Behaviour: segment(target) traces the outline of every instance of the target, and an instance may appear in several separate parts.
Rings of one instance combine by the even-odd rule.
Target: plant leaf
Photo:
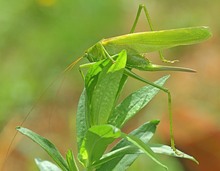
[[[79,170],[76,164],[74,156],[71,150],[68,150],[67,154],[66,155],[66,160],[68,164],[69,168],[69,171],[78,171]]]
[[[98,80],[92,93],[92,98],[89,111],[90,111],[89,115],[91,118],[91,125],[93,125],[106,124],[110,114],[115,106],[119,90],[122,88],[120,84],[123,77],[124,71],[126,64],[127,55],[126,51],[121,51],[123,52],[119,53],[118,57],[115,62],[114,64],[110,63],[105,67],[104,67],[100,73]]]
[[[112,92],[112,90],[108,90],[103,84],[107,84],[101,82],[97,83],[98,79],[103,79],[103,77],[107,76],[104,74],[100,75],[101,72],[111,72],[107,75],[116,75],[118,78],[121,77],[120,83],[116,83],[118,84],[118,90],[114,89],[114,93],[117,90],[116,96],[119,94],[127,78],[126,74],[122,76],[123,71],[120,71],[121,75],[117,76],[115,72],[120,69],[118,68],[121,68],[116,66],[121,62],[119,57],[115,64],[112,64],[112,63],[109,59],[100,61],[91,66],[91,68],[89,69],[85,78],[85,88],[83,92],[80,97],[80,99],[78,105],[76,121],[77,127],[77,143],[78,149],[79,149],[82,143],[82,141],[89,127],[91,127],[91,121],[92,116],[90,107],[91,108],[99,108],[101,104],[97,101],[96,97],[93,97],[94,93],[96,96],[106,97],[104,96],[108,93],[103,93],[102,91]],[[100,93],[95,94],[94,91],[98,92],[97,84],[100,85],[101,83],[101,88],[105,88],[106,89],[99,92]],[[126,52],[122,53],[122,57],[126,58]],[[105,106],[110,106],[109,103],[105,103],[103,108],[107,107]],[[111,97],[111,99],[109,98],[111,100],[115,100],[116,102],[116,97]],[[115,80],[109,80],[113,83],[115,83]],[[93,98],[95,102],[91,103]],[[99,117],[97,116],[96,115],[95,119]],[[124,64],[122,68],[126,65]],[[106,116],[108,115],[106,112]]]
[[[108,170],[118,170],[122,171],[127,169],[137,158],[140,154],[140,152],[138,148],[133,145],[128,141],[124,139],[123,139],[114,147],[112,148],[111,152],[108,153],[104,155],[100,162],[103,165],[99,164],[100,165],[101,165],[100,169],[97,169],[97,171]],[[148,143],[149,141],[152,137],[156,130],[156,128],[159,122],[158,120],[155,120],[145,123],[141,126],[130,133],[129,135],[133,135],[142,140],[143,142]],[[111,156],[111,153],[115,155]],[[120,152],[121,150],[123,150],[123,152]],[[119,151],[119,152],[119,153],[116,152]],[[136,149],[136,153],[135,151]]]
[[[115,125],[115,126],[120,128],[130,119],[136,114],[149,103],[152,99],[159,91],[159,89],[155,87],[149,85],[144,87],[143,87],[140,89],[131,94],[122,101],[115,109],[109,119],[109,124]],[[169,77],[170,76],[165,76],[159,79],[160,80],[155,81],[155,84],[162,86],[166,81]]]
[[[147,122],[142,125],[136,129],[129,133],[129,135],[132,135],[142,140],[143,142],[148,143],[153,136],[156,130],[158,123],[159,125],[159,120],[153,120],[148,122]],[[113,150],[120,149],[118,148],[124,147],[131,144],[127,141],[123,139],[124,140],[122,140],[114,147],[111,149]]]
[[[103,155],[101,159],[95,162],[94,162],[92,166],[95,168],[98,168],[97,171],[106,170],[120,170],[122,171],[127,169],[123,166],[125,165],[117,165],[117,168],[116,165],[118,162],[119,163],[119,162],[123,157],[124,156],[128,154],[132,154],[141,153],[139,149],[138,151],[138,148],[133,146],[134,145],[129,145],[110,152]],[[116,163],[113,162],[117,162],[117,163]]]
[[[134,161],[140,154],[144,154],[144,152],[140,149],[137,148],[132,145],[127,145],[127,146],[119,148],[119,149],[112,151],[104,155],[103,156],[99,161],[93,164],[96,167],[102,166],[96,171],[106,170],[106,169],[122,171],[127,169]],[[151,149],[154,153],[166,155],[175,157],[188,159],[193,161],[199,164],[199,162],[193,157],[187,154],[186,154],[179,150],[177,150],[178,154],[174,152],[172,148],[170,146],[158,144],[148,144]]]
[[[95,125],[88,129],[88,130],[83,140],[82,145],[80,149],[80,152],[78,157],[79,159],[86,168],[90,167],[94,162],[100,159],[106,149],[106,147],[116,139],[121,136],[121,131],[115,127],[111,125]]]
[[[111,61],[109,59],[105,59],[100,61],[99,61],[95,63],[91,66],[87,72],[85,79],[85,86],[87,98],[88,104],[91,104],[92,96],[93,96],[93,92],[97,83],[100,73],[103,69],[105,67],[108,65],[111,65]]]
[[[112,151],[106,154],[101,158],[99,162],[95,163],[96,167],[100,166],[100,168],[96,171],[107,170],[105,169],[122,171],[127,169],[136,159],[140,154],[144,154],[144,152],[138,148],[134,146],[129,142],[123,139],[112,149]],[[156,129],[156,125],[160,122],[158,121],[153,121],[146,123],[130,133],[130,135],[134,135],[135,136],[141,140],[146,143],[150,140],[154,133]],[[198,165],[198,161],[193,157],[178,150],[177,149],[178,154],[176,154],[170,146],[157,144],[148,144],[151,149],[154,153],[167,155],[175,157],[183,158],[191,160],[197,163]]]
[[[166,166],[159,161],[156,157],[154,152],[152,151],[150,147],[138,138],[132,135],[129,135],[122,133],[122,136],[127,140],[136,146],[140,149],[155,162],[159,165],[166,169],[167,170],[168,170],[167,166]]]
[[[43,148],[51,157],[60,168],[64,171],[68,171],[68,167],[67,163],[58,150],[50,141],[41,136],[26,128],[21,127],[17,127],[17,130],[21,133],[25,135],[31,139]]]
[[[84,89],[80,97],[78,104],[77,112],[76,117],[76,124],[77,140],[77,148],[79,149],[82,143],[84,137],[89,127],[89,124],[86,122],[88,122],[86,116],[87,116],[86,113],[86,100],[85,89]]]
[[[188,159],[193,161],[198,164],[200,163],[193,157],[187,154],[186,154],[179,150],[178,149],[176,154],[171,147],[166,145],[158,144],[149,144],[150,148],[156,153],[161,154],[163,154],[175,157]]]
[[[50,162],[45,160],[43,162],[41,159],[37,158],[36,157],[35,162],[38,167],[40,171],[63,171],[61,169],[54,164]]]

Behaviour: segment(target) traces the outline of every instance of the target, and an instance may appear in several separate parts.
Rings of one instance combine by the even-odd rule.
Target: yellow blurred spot
[[[49,7],[54,5],[56,1],[57,0],[37,0],[40,5],[43,6]]]

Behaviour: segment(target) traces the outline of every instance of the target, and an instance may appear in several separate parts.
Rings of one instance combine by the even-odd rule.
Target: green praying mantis
[[[170,61],[163,57],[161,50],[166,49],[177,46],[195,44],[203,41],[211,37],[211,33],[208,27],[201,26],[199,27],[194,27],[175,29],[170,30],[154,31],[146,6],[141,4],[139,6],[137,14],[131,30],[129,34],[127,34],[115,37],[104,39],[101,40],[87,50],[84,55],[71,64],[66,70],[71,69],[77,62],[83,58],[87,58],[90,63],[84,64],[80,66],[80,71],[83,76],[81,68],[89,66],[100,60],[108,58],[114,63],[114,59],[122,50],[126,50],[127,54],[127,60],[125,72],[126,75],[145,83],[153,86],[161,90],[167,94],[168,98],[168,106],[170,122],[170,129],[171,145],[172,149],[176,152],[173,131],[173,126],[171,104],[171,95],[170,91],[166,88],[162,87],[147,80],[139,76],[130,70],[134,68],[143,71],[175,71],[194,72],[196,71],[188,68],[168,66],[156,65],[149,61],[145,56],[145,54],[151,52],[158,51],[160,56],[161,60],[166,63],[173,63],[178,60]],[[136,26],[140,16],[142,10],[143,10],[149,24],[151,31],[147,32],[142,32],[134,33]]]

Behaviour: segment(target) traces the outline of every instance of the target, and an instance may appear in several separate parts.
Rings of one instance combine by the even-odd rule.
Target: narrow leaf
[[[43,161],[40,159],[35,159],[35,163],[36,163],[40,171],[63,171],[54,164],[50,162],[45,160]]]
[[[95,63],[91,66],[87,72],[85,79],[85,85],[86,93],[88,97],[87,98],[88,104],[91,104],[92,96],[93,96],[93,92],[97,83],[100,73],[103,69],[105,67],[108,65],[111,65],[112,62],[108,59],[104,59],[106,60],[102,60]]]
[[[78,171],[79,170],[76,164],[75,159],[71,150],[68,150],[67,154],[66,155],[66,159],[69,167],[69,171]]]
[[[100,163],[102,163],[101,167],[96,171],[108,170],[106,169],[113,170],[126,170],[137,158],[140,154],[140,152],[138,148],[130,143],[130,142],[124,139],[123,139],[114,147],[113,148],[109,154],[108,153],[103,156],[103,161],[100,161]],[[146,123],[141,126],[130,133],[129,135],[131,135],[135,136],[143,141],[143,142],[148,143],[154,134],[156,130],[156,126],[157,126],[159,122],[158,120],[154,120]],[[119,151],[120,151],[123,150],[123,152],[119,153],[116,152]],[[130,153],[131,150],[134,153]],[[111,156],[111,153],[115,155]],[[136,151],[136,152],[133,151],[137,150]],[[118,157],[117,155],[118,153]]]
[[[117,161],[117,164],[123,157],[124,156],[128,154],[133,154],[140,153],[142,152],[139,152],[138,148],[130,145],[131,146],[126,146],[110,152],[103,155],[101,159],[93,163],[92,167],[98,168],[97,171],[106,170],[115,170],[115,163],[113,162]],[[126,169],[123,164],[122,167],[119,169],[118,167],[116,170],[126,170]],[[108,165],[108,166],[106,165],[107,163]],[[120,164],[119,166],[121,166]],[[101,169],[100,167],[101,165]]]
[[[100,165],[101,167],[96,171],[107,170],[105,169],[116,170],[126,170],[135,160],[140,154],[144,154],[144,152],[138,148],[134,146],[129,142],[123,139],[112,149],[112,151],[104,155],[103,156],[99,162],[95,163],[96,165]],[[154,153],[167,155],[175,157],[183,158],[191,160],[197,163],[198,165],[198,161],[193,157],[178,150],[177,149],[178,154],[174,152],[172,148],[170,146],[157,144],[148,144],[151,149]],[[152,121],[148,123],[146,123],[140,127],[130,133],[130,135],[133,135],[137,137],[146,143],[150,140],[153,135],[155,131],[157,123],[160,123],[157,121]]]
[[[108,145],[114,141],[116,139],[121,136],[121,134],[120,130],[113,126],[109,125],[95,125],[88,129],[88,130],[83,140],[82,145],[80,149],[80,153],[78,157],[84,166],[88,168],[89,167],[96,161],[100,159],[106,149]]]
[[[17,130],[21,133],[25,135],[31,139],[43,148],[51,157],[55,162],[63,171],[67,171],[68,170],[68,166],[65,160],[55,146],[50,141],[39,135],[26,128],[21,127],[17,127]]]
[[[126,146],[125,146],[110,152],[104,155],[103,156],[99,161],[93,164],[93,165],[97,167],[100,166],[100,171],[103,170],[109,169],[112,170],[118,170],[123,171],[121,170],[126,170],[140,154],[144,154],[144,152],[140,149],[132,145],[128,145]],[[180,151],[181,150],[177,150],[178,154],[174,152],[172,148],[170,146],[157,144],[149,144],[149,146],[154,153],[166,155],[175,157],[188,159],[193,161],[199,164],[197,160],[193,157]],[[98,171],[99,171],[99,169],[97,170]]]
[[[103,69],[105,66],[106,68],[108,64],[110,67],[112,63],[111,62],[109,59],[105,59],[97,62],[92,65],[87,72],[85,79],[85,87],[84,102],[85,120],[87,128],[91,127],[92,122],[91,107],[92,100],[94,92],[95,89],[97,84],[100,73]]]
[[[155,87],[151,86],[148,85],[148,86],[143,87],[140,89],[131,94],[122,101],[115,109],[110,117],[108,122],[113,125],[120,128],[130,119],[136,114],[149,103],[152,99],[159,91],[159,89]],[[170,76],[164,76],[154,83],[160,86],[164,86],[163,85],[169,77]]]
[[[149,144],[149,145],[153,152],[154,151],[155,153],[162,154],[163,154],[176,157],[181,158],[183,158],[191,160],[198,164],[200,163],[193,157],[187,154],[186,154],[179,150],[178,149],[176,154],[171,147],[166,145],[158,144]]]
[[[76,119],[76,123],[77,139],[77,143],[78,151],[82,143],[84,137],[89,127],[89,126],[86,116],[89,116],[87,115],[86,114],[86,104],[85,89],[84,89],[80,97],[77,110]]]
[[[138,138],[132,135],[127,135],[123,133],[122,136],[130,142],[136,146],[140,149],[147,155],[155,162],[159,165],[166,169],[167,170],[168,170],[167,166],[166,166],[159,161],[156,157],[154,152],[152,151],[150,147]]]
[[[147,122],[142,125],[136,129],[129,133],[129,135],[132,135],[142,140],[143,142],[148,143],[153,136],[156,130],[158,123],[159,125],[159,120],[153,120],[148,122]],[[131,143],[124,139],[122,140],[114,147],[113,148],[112,150],[114,150],[118,149],[122,147],[124,147],[131,144]]]
[[[110,114],[115,106],[115,104],[117,99],[118,93],[121,88],[120,84],[123,77],[124,71],[125,65],[126,67],[126,62],[127,56],[126,51],[121,51],[123,52],[119,53],[118,57],[115,62],[116,63],[111,63],[105,67],[104,67],[100,73],[98,80],[92,93],[92,98],[90,106],[90,111],[91,121],[91,125],[106,124]]]

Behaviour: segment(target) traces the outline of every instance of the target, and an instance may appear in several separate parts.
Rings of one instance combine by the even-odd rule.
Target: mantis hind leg
[[[143,10],[148,23],[151,31],[155,31],[154,30],[151,20],[149,13],[145,5],[144,4],[140,4],[138,9],[136,17],[132,27],[130,31],[130,33],[134,33],[136,27],[139,19],[140,17],[141,11]],[[163,55],[162,51],[158,51],[159,53],[160,58],[163,62],[168,63],[173,63],[178,62],[178,60],[174,60],[172,61],[165,59],[165,57]]]
[[[148,81],[129,70],[127,69],[125,69],[125,74],[140,81],[150,85],[159,89],[166,93],[168,97],[168,107],[170,124],[170,131],[171,143],[171,147],[176,154],[179,154],[179,152],[177,152],[175,145],[173,130],[173,116],[171,106],[172,105],[171,98],[171,94],[169,90],[152,82]]]

